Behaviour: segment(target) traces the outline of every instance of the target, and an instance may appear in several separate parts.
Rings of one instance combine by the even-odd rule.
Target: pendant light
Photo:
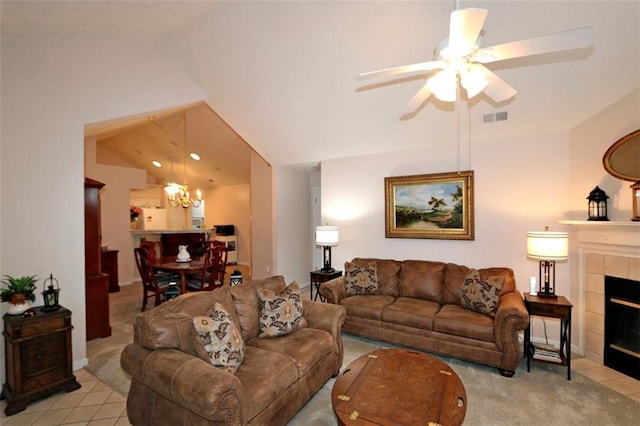
[[[186,209],[191,205],[194,207],[200,207],[202,199],[202,193],[198,188],[196,191],[196,197],[192,199],[188,188],[187,179],[187,161],[188,157],[187,140],[187,129],[186,110],[183,113],[183,130],[184,152],[184,184],[181,185],[175,182],[171,182],[166,185],[164,189],[167,194],[168,200],[168,204],[172,207],[182,207]]]

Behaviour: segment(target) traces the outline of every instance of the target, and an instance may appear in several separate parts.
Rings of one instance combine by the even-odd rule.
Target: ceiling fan
[[[449,37],[440,42],[434,53],[436,60],[362,73],[357,76],[361,79],[412,73],[425,74],[436,72],[408,103],[404,110],[404,114],[412,113],[425,102],[432,93],[440,100],[453,103],[457,98],[458,82],[466,91],[469,99],[484,91],[485,94],[496,102],[502,102],[514,96],[517,91],[488,69],[485,64],[521,57],[588,47],[593,43],[595,32],[592,27],[585,27],[523,40],[486,47],[482,47],[480,33],[488,13],[486,9],[468,8],[454,10],[450,17]]]

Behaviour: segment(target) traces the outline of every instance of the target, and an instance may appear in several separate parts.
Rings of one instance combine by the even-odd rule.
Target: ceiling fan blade
[[[450,19],[449,38],[449,48],[468,48],[475,45],[486,18],[488,11],[484,9],[470,8],[452,11]]]
[[[484,90],[484,93],[496,102],[502,102],[507,100],[514,96],[517,92],[516,90],[487,68],[481,65],[477,65],[478,69],[481,69],[489,83]]]
[[[408,103],[403,110],[403,115],[409,114],[413,112],[420,107],[431,94],[431,92],[428,87],[426,83],[424,85],[414,96]]]
[[[480,49],[472,56],[471,61],[481,63],[488,63],[521,57],[587,47],[593,44],[596,33],[592,27],[583,27],[575,29],[524,40],[506,43]]]
[[[358,80],[377,77],[388,76],[407,73],[432,71],[432,70],[445,68],[446,64],[442,61],[431,61],[427,62],[413,64],[379,70],[362,73],[357,76]]]

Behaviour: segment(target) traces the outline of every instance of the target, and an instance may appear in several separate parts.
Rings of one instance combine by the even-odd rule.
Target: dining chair
[[[218,245],[213,247],[208,247],[205,251],[203,258],[204,259],[202,271],[200,274],[191,278],[187,281],[187,289],[194,291],[210,291],[224,286],[224,276],[226,272],[227,254],[227,247]]]
[[[161,243],[158,241],[141,241],[139,247],[147,249],[147,257],[148,263],[152,266],[161,263],[161,259],[163,258],[162,247]]]
[[[169,287],[170,279],[163,279],[162,281],[158,281],[156,274],[148,261],[148,254],[147,249],[138,247],[133,249],[137,267],[141,278],[143,289],[142,311],[144,312],[147,304],[148,298],[153,297],[155,298],[155,302],[154,306],[157,306],[163,302],[165,292]],[[180,278],[178,276],[177,281],[179,282]]]

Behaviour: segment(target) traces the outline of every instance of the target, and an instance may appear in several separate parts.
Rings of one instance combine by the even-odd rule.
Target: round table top
[[[340,424],[417,425],[460,425],[466,414],[467,399],[464,387],[459,377],[448,365],[434,357],[421,352],[403,349],[379,349],[355,360],[342,370],[334,384],[332,391],[332,406]]]

